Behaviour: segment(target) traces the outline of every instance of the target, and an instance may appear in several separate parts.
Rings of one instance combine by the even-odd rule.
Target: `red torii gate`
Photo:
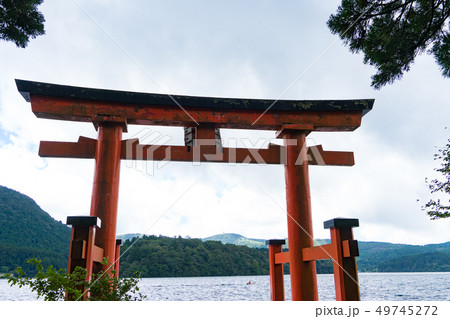
[[[40,142],[39,156],[47,157],[94,158],[96,162],[91,203],[90,217],[68,217],[67,223],[73,225],[69,257],[69,273],[77,264],[87,268],[89,277],[101,269],[98,262],[105,256],[114,266],[118,276],[118,259],[120,255],[120,243],[116,242],[116,229],[120,166],[120,159],[216,162],[253,163],[285,164],[289,252],[281,252],[281,241],[269,241],[272,300],[285,300],[281,264],[288,262],[290,266],[292,300],[318,300],[315,260],[333,257],[337,300],[359,300],[359,290],[354,258],[357,253],[357,242],[353,240],[351,228],[357,226],[359,221],[338,219],[328,221],[325,227],[332,230],[332,244],[314,247],[313,239],[308,165],[333,165],[350,166],[354,165],[353,153],[326,151],[320,146],[306,147],[306,136],[312,131],[352,131],[360,126],[362,116],[372,109],[374,100],[267,100],[180,96],[107,90],[67,86],[20,80],[16,80],[18,90],[31,105],[33,113],[40,118],[87,122],[92,122],[98,132],[98,139],[79,138],[78,142]],[[178,126],[185,128],[185,146],[160,146],[140,144],[138,139],[122,140],[122,132],[127,132],[127,125],[155,125]],[[284,146],[270,144],[268,149],[224,148],[221,144],[219,128],[277,130],[277,137],[283,137]]]

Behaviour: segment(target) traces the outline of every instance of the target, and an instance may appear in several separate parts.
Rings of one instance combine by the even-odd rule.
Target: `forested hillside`
[[[214,276],[237,275],[268,275],[268,252],[263,239],[249,239],[237,234],[223,234],[204,239],[171,238],[160,236],[145,236],[139,240],[134,236],[144,236],[140,234],[127,234],[121,236],[125,241],[121,250],[124,254],[121,259],[120,271],[122,276],[128,276],[138,269],[144,277]],[[27,271],[31,270],[26,260],[33,258],[41,259],[44,266],[52,265],[56,268],[66,268],[70,236],[70,228],[54,219],[40,208],[32,199],[16,191],[0,186],[0,273],[11,271],[17,266],[21,266]],[[359,242],[360,257],[357,258],[358,270],[364,272],[450,271],[450,242],[423,246],[374,242]],[[332,273],[331,261],[317,261],[317,273]],[[328,243],[330,240],[316,240],[316,245]],[[250,248],[242,245],[257,246],[265,248]],[[237,244],[226,244],[219,241],[232,242]],[[284,270],[288,270],[287,264]]]
[[[411,255],[404,256],[390,259],[380,264],[378,268],[379,272],[400,272],[398,271],[407,272],[450,272],[450,253],[441,252],[437,253],[430,252],[430,253]]]
[[[207,237],[202,239],[204,241],[208,241],[212,240],[215,241],[219,241],[225,244],[232,244],[241,246],[245,246],[253,248],[267,248],[266,241],[266,239],[260,239],[248,238],[243,236],[239,234],[231,233],[223,233],[225,234],[220,234]],[[314,242],[315,245],[321,245],[330,243],[330,240],[326,239],[315,239]],[[287,249],[288,245],[288,240],[286,237],[286,244],[282,247]]]
[[[419,245],[397,244],[382,242],[370,242],[358,241],[360,255],[357,259],[357,263],[358,271],[363,272],[429,272],[450,271],[450,262],[449,258],[450,250],[450,242],[439,244]],[[233,243],[239,245],[247,245],[253,248],[256,243],[261,243],[265,241],[261,239],[248,239],[243,236],[236,234],[221,234],[208,237],[202,240],[218,240],[224,243]],[[321,262],[317,264],[318,273],[327,273],[332,271],[331,265]],[[330,239],[314,239],[315,245],[321,245],[330,243]]]
[[[208,237],[201,239],[204,241],[219,241],[225,244],[232,244],[241,246],[245,246],[253,248],[268,248],[265,244],[265,240],[263,239],[257,239],[247,238],[241,235],[233,233],[228,233],[224,234],[216,235]]]
[[[198,276],[222,276],[245,275],[263,275],[268,274],[268,263],[267,250],[256,249],[228,244],[225,245],[217,241],[204,242],[199,239],[190,239],[149,236],[145,236],[139,240],[126,241],[121,249],[124,253],[130,245],[134,245],[121,259],[121,272],[124,277],[130,275],[136,270],[140,271],[143,277],[175,277]]]
[[[248,275],[269,275],[268,248],[252,248],[230,244],[224,244],[218,241],[204,241],[197,239],[172,238],[161,236],[145,236],[140,239],[135,238],[124,243],[120,250],[124,253],[120,261],[121,276],[129,276],[136,271],[140,272],[143,277],[178,277],[201,276],[225,276]],[[319,273],[332,273],[331,261],[319,261],[317,267]],[[288,273],[288,267],[285,267],[285,272]]]
[[[25,260],[35,257],[41,259],[44,266],[52,265],[57,268],[66,268],[70,236],[70,230],[66,225],[56,221],[44,211],[30,198],[20,193],[0,185],[0,273],[11,271],[17,266],[21,266],[26,270],[31,269]]]
[[[395,244],[380,242],[359,242],[360,257],[357,258],[358,270],[365,272],[411,272],[450,271],[450,262],[449,258],[450,250],[450,242],[440,244],[418,245]],[[433,255],[433,262],[429,258]]]

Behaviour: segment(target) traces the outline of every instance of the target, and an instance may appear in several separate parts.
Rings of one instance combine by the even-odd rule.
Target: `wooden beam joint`
[[[111,125],[111,124],[115,125],[119,124],[122,125],[122,131],[124,132],[128,132],[127,125],[127,120],[124,116],[116,115],[103,115],[97,114],[92,116],[92,122],[97,132],[98,130],[99,125]]]
[[[289,263],[290,261],[290,256],[289,251],[284,251],[286,252],[282,252],[275,254],[275,264],[280,264]]]
[[[344,257],[355,257],[359,256],[358,240],[344,240],[343,242],[342,240],[343,256]]]

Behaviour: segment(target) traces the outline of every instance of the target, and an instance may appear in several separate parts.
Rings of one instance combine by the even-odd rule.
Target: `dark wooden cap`
[[[265,244],[268,245],[283,245],[287,242],[283,239],[268,239],[270,240],[266,240]]]
[[[212,110],[240,110],[283,111],[299,112],[318,111],[331,111],[338,112],[361,111],[363,116],[373,108],[374,99],[336,100],[282,100],[208,97],[174,95],[121,91],[60,85],[15,79],[18,90],[29,103],[31,94],[65,98],[133,104],[168,106],[177,107],[177,103],[187,109],[194,108],[206,108]]]
[[[77,226],[96,226],[100,228],[101,226],[101,219],[95,216],[69,216],[68,215],[66,224],[68,225]]]
[[[345,228],[358,227],[359,225],[359,221],[358,219],[350,218],[336,218],[324,222],[324,229],[335,228]]]

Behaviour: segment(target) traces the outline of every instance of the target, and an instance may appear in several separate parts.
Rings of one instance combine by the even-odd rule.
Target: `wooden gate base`
[[[336,218],[324,222],[324,229],[330,229],[331,237],[331,243],[325,245],[303,248],[300,253],[303,263],[317,260],[332,259],[336,296],[336,301],[360,301],[360,295],[356,261],[355,257],[359,256],[358,242],[353,239],[353,232],[352,228],[359,226],[359,219]],[[285,300],[284,293],[284,287],[283,264],[291,262],[291,255],[289,251],[282,252],[282,247],[286,240],[272,239],[265,242],[269,247],[269,260],[270,274],[271,296],[271,301],[281,301]]]
[[[73,273],[76,267],[81,267],[86,269],[86,281],[88,282],[92,279],[92,274],[99,273],[102,269],[102,264],[104,257],[104,249],[96,245],[96,236],[99,229],[101,229],[101,221],[98,217],[92,216],[69,216],[67,219],[67,225],[72,225],[68,264],[68,274]],[[119,275],[119,260],[116,260],[111,268],[114,272],[117,279]],[[116,242],[116,257],[120,256],[120,249],[121,241],[119,238]],[[88,298],[91,292],[87,291],[84,295],[84,299]],[[72,299],[70,295],[66,293],[66,299],[71,300]]]

